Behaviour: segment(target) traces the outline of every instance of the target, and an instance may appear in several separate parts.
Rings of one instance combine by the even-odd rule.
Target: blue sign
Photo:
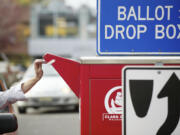
[[[97,53],[100,55],[180,55],[180,0],[98,0],[98,16]]]

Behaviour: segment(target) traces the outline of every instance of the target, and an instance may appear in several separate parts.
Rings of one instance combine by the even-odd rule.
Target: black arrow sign
[[[166,120],[162,126],[160,128],[157,133],[157,135],[169,135],[173,132],[177,125],[179,121],[180,115],[180,81],[175,73],[173,73],[161,91],[158,96],[158,98],[161,98],[168,97],[168,114]]]

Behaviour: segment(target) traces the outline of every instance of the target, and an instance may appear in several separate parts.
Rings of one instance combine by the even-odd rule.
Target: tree
[[[4,49],[5,48],[9,45],[13,45],[18,44],[17,35],[18,29],[18,25],[22,22],[26,12],[23,12],[26,10],[25,7],[24,7],[20,5],[14,0],[1,0],[0,7],[0,40],[0,50]]]

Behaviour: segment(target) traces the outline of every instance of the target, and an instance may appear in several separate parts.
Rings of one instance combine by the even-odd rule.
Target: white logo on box
[[[123,109],[123,99],[122,90],[121,86],[116,86],[109,90],[105,97],[104,103],[107,113],[104,113],[103,116],[103,120],[116,121],[117,121],[122,119]]]

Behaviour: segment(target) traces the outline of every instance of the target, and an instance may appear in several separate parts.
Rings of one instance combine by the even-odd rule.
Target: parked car
[[[44,73],[42,78],[41,79],[26,95],[27,100],[25,101],[21,101],[17,102],[18,109],[20,113],[26,113],[26,109],[30,107],[36,108],[43,107],[53,107],[57,106],[64,107],[73,106],[74,109],[77,109],[79,104],[78,99],[65,82],[59,75],[56,71],[52,66],[47,64],[43,64],[42,68]],[[32,64],[27,70],[24,75],[23,79],[19,82],[23,82],[35,76],[34,70],[34,66]]]

